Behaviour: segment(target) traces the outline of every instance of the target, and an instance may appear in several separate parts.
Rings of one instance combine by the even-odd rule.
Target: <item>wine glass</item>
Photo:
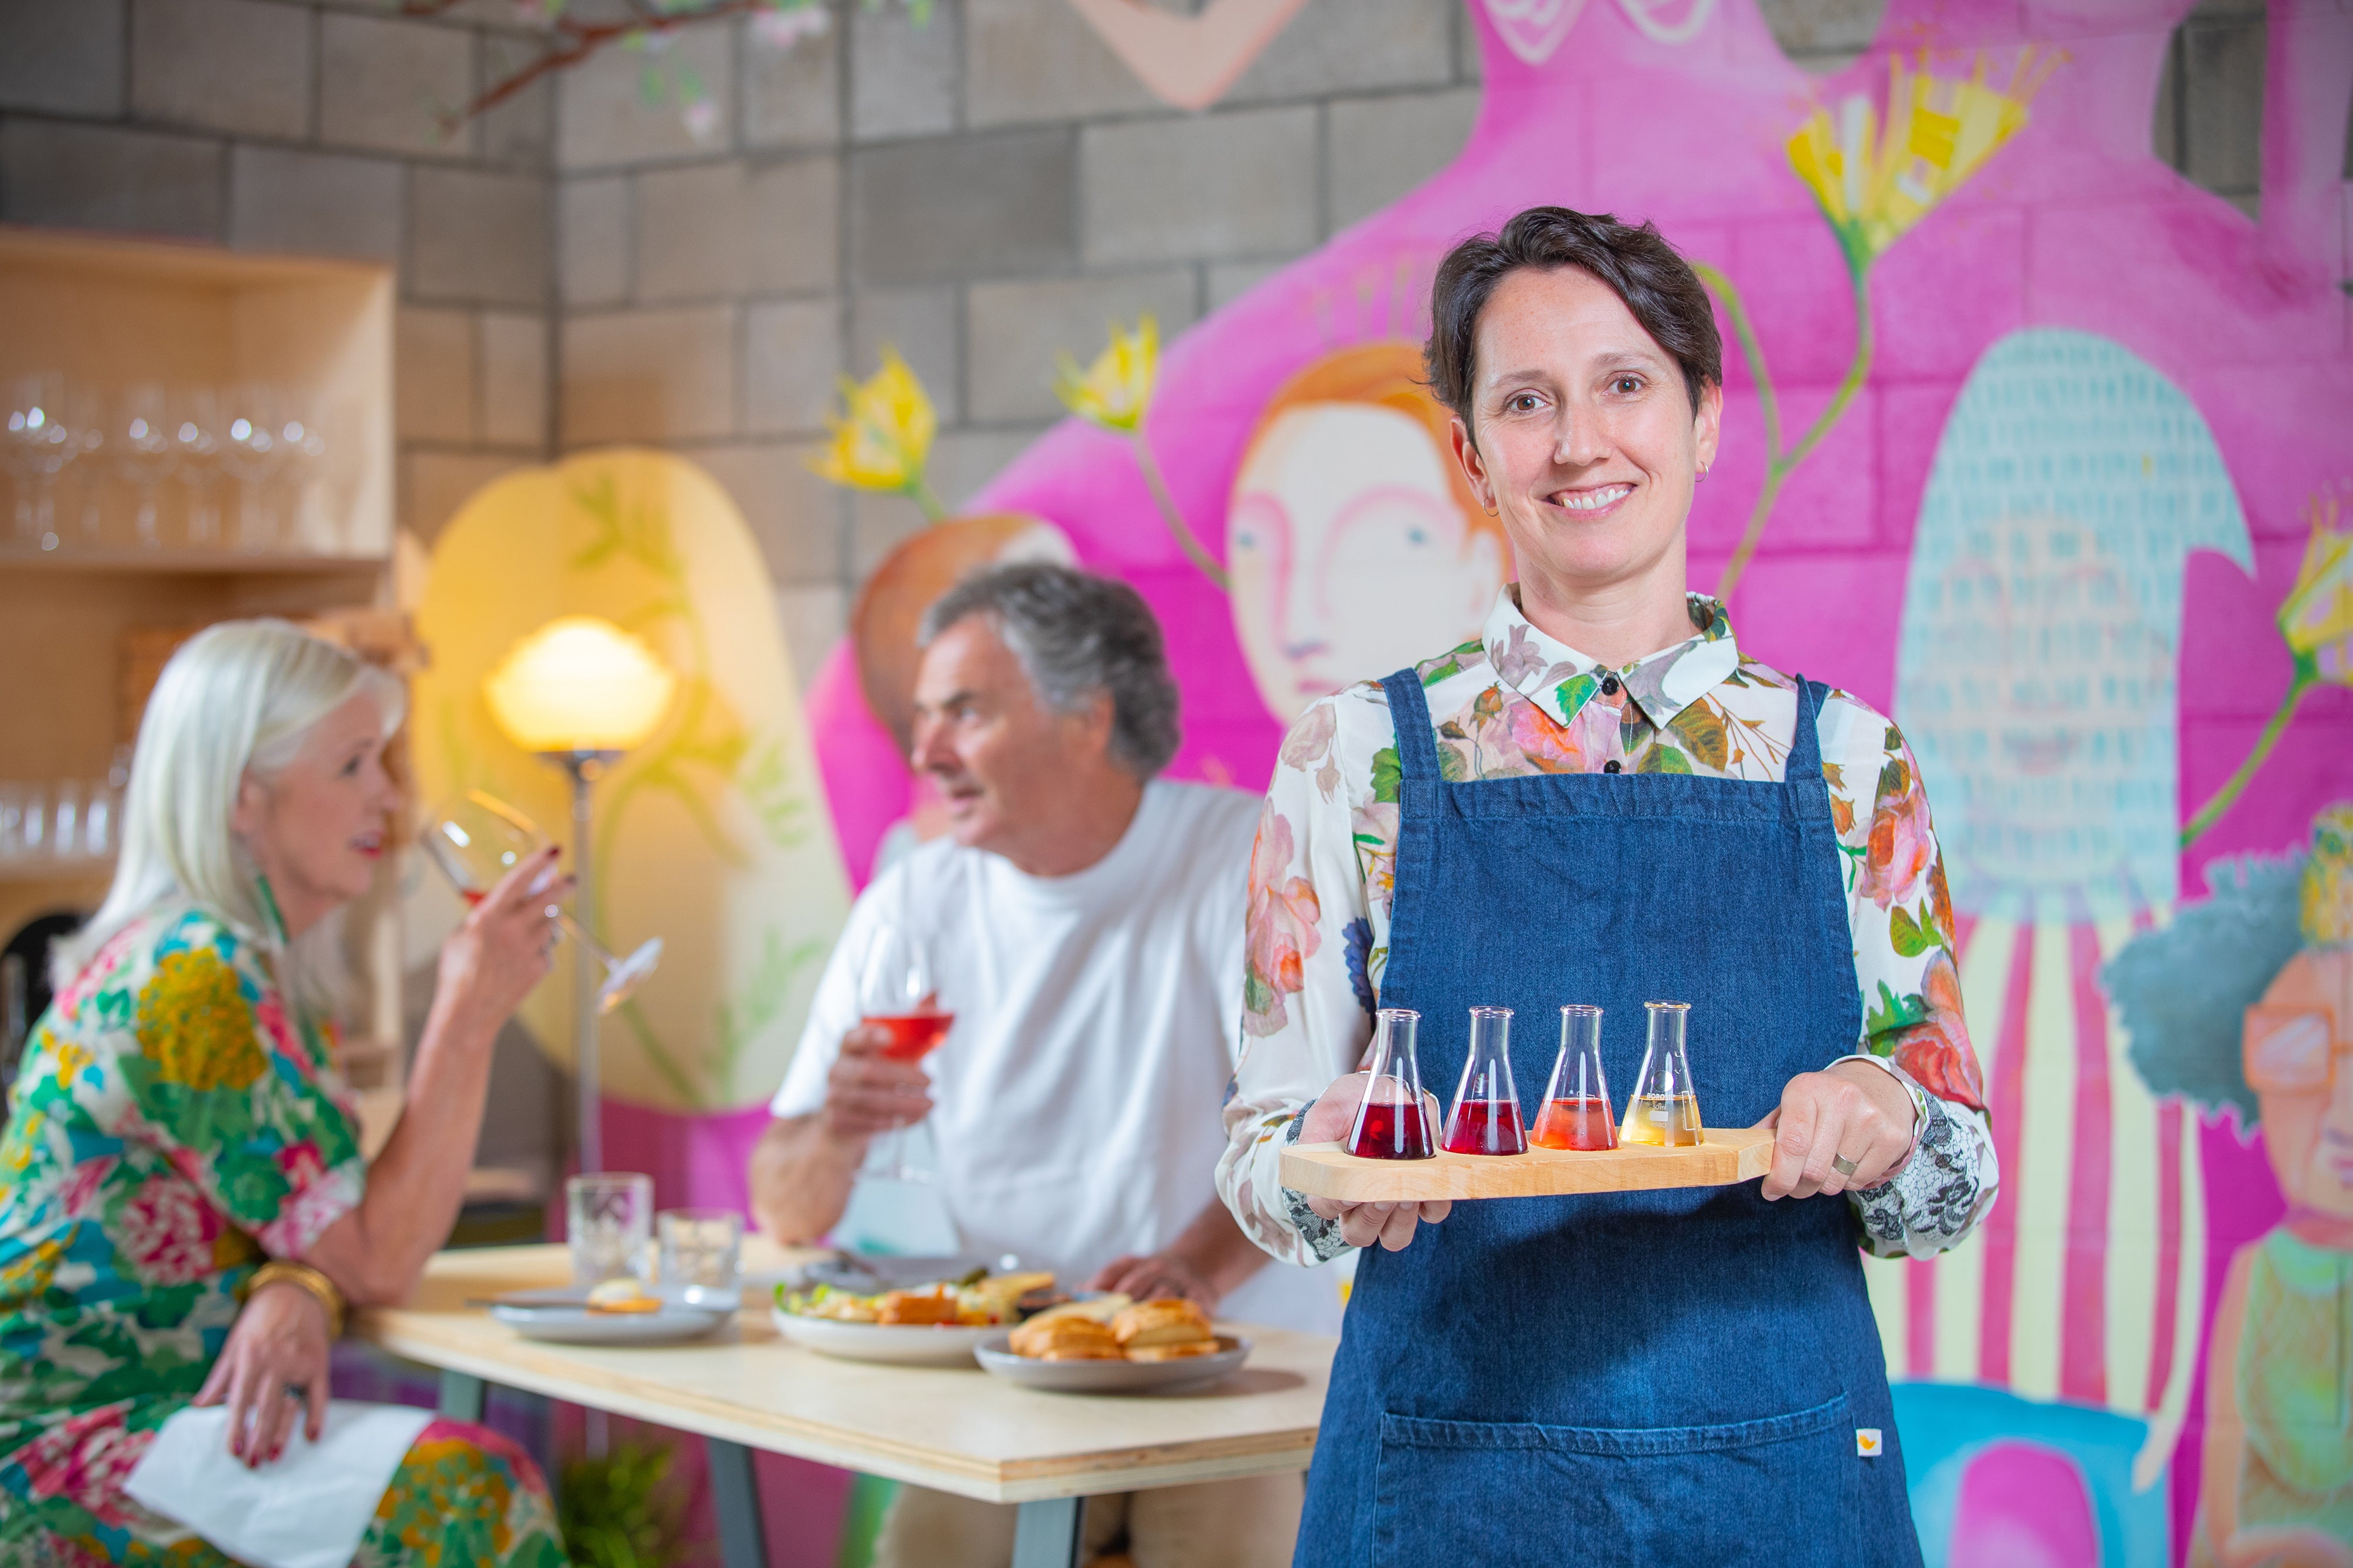
[[[217,403],[212,389],[195,386],[173,393],[166,407],[166,428],[172,442],[171,469],[186,493],[186,531],[189,543],[205,547],[218,542],[219,514],[210,494],[220,450]]]
[[[922,942],[902,926],[886,923],[878,931],[861,969],[860,992],[862,1024],[881,1029],[890,1037],[879,1054],[889,1061],[916,1063],[944,1040],[955,1016],[940,1005],[931,964]],[[881,1175],[898,1181],[928,1182],[931,1173],[908,1163],[906,1124],[895,1125],[882,1152]]]
[[[277,411],[277,450],[286,473],[286,488],[291,497],[286,542],[299,550],[315,542],[320,531],[314,526],[319,511],[314,492],[323,474],[327,444],[322,426],[321,401],[315,393],[290,391],[280,393]]]
[[[144,384],[128,388],[121,396],[110,443],[120,477],[135,488],[139,500],[135,528],[139,545],[151,549],[160,547],[157,495],[173,462],[174,445],[166,419],[164,393],[160,385]]]
[[[19,542],[56,548],[54,488],[58,477],[79,448],[66,416],[64,377],[56,372],[45,372],[19,377],[13,385],[7,418],[8,455],[16,480],[16,531]]]
[[[266,490],[280,465],[272,388],[248,382],[231,389],[222,454],[224,462],[239,487],[237,548],[249,554],[264,552],[274,542],[275,529]]]
[[[424,843],[427,852],[470,905],[478,904],[511,869],[551,842],[520,810],[477,788],[441,804],[430,813]],[[603,1015],[620,1005],[657,967],[663,946],[660,937],[650,939],[625,958],[617,958],[559,908],[550,908],[561,929],[603,968],[605,978],[597,992],[597,1011]]]

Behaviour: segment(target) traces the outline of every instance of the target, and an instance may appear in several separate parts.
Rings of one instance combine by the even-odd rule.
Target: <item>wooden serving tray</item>
[[[1346,1201],[1481,1199],[1731,1184],[1761,1177],[1770,1169],[1775,1136],[1769,1130],[1709,1128],[1699,1145],[1683,1148],[1630,1146],[1600,1152],[1532,1149],[1525,1154],[1484,1156],[1441,1153],[1428,1160],[1380,1160],[1349,1156],[1337,1142],[1295,1144],[1283,1152],[1280,1172],[1283,1185],[1308,1195]]]

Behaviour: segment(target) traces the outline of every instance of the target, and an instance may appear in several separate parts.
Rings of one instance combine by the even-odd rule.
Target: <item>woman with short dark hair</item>
[[[1298,1563],[1918,1563],[1887,1384],[1858,1252],[1927,1257],[1959,1241],[1991,1204],[1996,1169],[1954,970],[1951,910],[1916,766],[1895,729],[1859,700],[1744,656],[1721,605],[1686,590],[1685,531],[1694,489],[1717,457],[1723,401],[1720,338],[1702,284],[1655,228],[1548,206],[1457,246],[1436,273],[1426,364],[1464,476],[1511,537],[1518,570],[1476,640],[1309,707],[1283,744],[1253,855],[1243,1016],[1251,1040],[1229,1101],[1220,1192],[1259,1245],[1303,1264],[1363,1248],[1310,1479]],[[1620,1096],[1634,1087],[1648,1000],[1690,1004],[1692,1074],[1707,1123],[1775,1127],[1772,1172],[1757,1185],[1449,1204],[1335,1204],[1281,1185],[1283,1147],[1346,1137],[1366,1085],[1358,1068],[1377,1007],[1418,1010],[1424,1083],[1450,1087],[1463,1067],[1468,1007],[1514,1007],[1513,1071],[1524,1100],[1547,1080],[1561,1004],[1602,1005],[1606,1076]]]

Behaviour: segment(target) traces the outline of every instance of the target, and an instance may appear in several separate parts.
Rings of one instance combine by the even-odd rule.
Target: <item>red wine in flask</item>
[[[1408,1009],[1383,1009],[1378,1015],[1366,1090],[1345,1146],[1349,1153],[1361,1157],[1385,1159],[1423,1159],[1434,1157],[1436,1151],[1419,1077],[1416,1047],[1419,1014]]]
[[[1527,1145],[1509,1059],[1510,1008],[1476,1005],[1470,1010],[1470,1047],[1444,1141],[1448,1152],[1481,1155],[1509,1155],[1525,1152]]]

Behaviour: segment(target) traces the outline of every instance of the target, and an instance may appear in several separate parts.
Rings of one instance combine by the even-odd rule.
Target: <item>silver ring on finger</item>
[[[1851,1177],[1856,1173],[1858,1167],[1857,1162],[1835,1154],[1831,1163],[1832,1168],[1843,1175]]]

